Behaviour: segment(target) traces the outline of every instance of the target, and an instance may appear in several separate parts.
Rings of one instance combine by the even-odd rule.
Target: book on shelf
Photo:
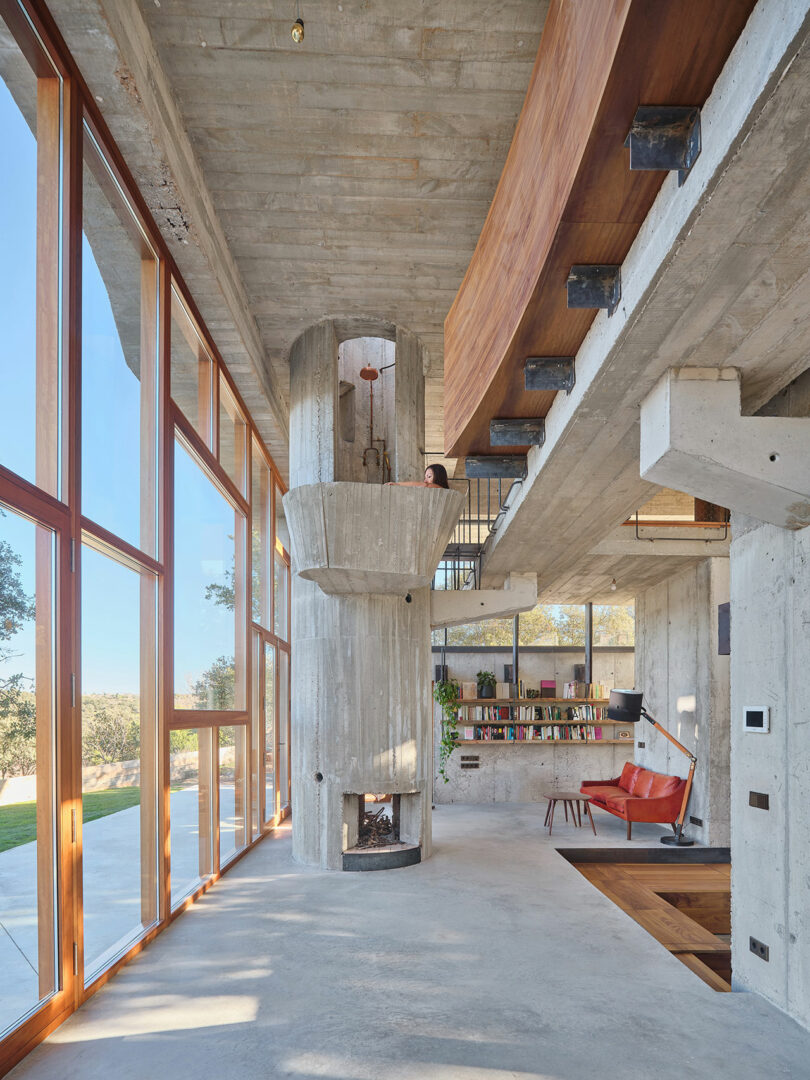
[[[606,684],[594,683],[588,683],[577,681],[572,681],[564,684],[563,698],[568,699],[599,699],[603,700],[609,697],[610,688]]]
[[[554,698],[557,696],[556,689],[556,680],[541,680],[540,695],[543,698]]]
[[[519,723],[507,724],[488,724],[484,723],[465,728],[465,739],[473,741],[498,741],[521,742],[527,741],[582,742],[594,742],[602,739],[602,728],[594,725],[584,724],[523,724]]]
[[[470,700],[477,698],[477,683],[474,681],[462,681],[460,685],[461,698]]]

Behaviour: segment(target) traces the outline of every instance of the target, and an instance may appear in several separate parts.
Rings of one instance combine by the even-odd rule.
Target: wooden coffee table
[[[555,808],[558,802],[562,802],[564,807],[566,821],[568,821],[568,809],[571,808],[571,818],[575,827],[582,827],[582,814],[581,805],[584,804],[586,815],[590,822],[595,836],[596,830],[589,803],[589,799],[580,792],[552,791],[545,791],[541,794],[548,800],[548,805],[544,824],[548,826],[549,835],[551,835]]]

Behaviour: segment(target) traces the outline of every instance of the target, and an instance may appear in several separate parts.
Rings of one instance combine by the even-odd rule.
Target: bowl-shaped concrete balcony
[[[316,582],[326,594],[351,594],[362,593],[403,594],[429,585],[458,521],[464,501],[461,492],[436,488],[394,486],[341,482],[299,486],[286,493],[283,501],[291,538],[294,571],[304,578]]]

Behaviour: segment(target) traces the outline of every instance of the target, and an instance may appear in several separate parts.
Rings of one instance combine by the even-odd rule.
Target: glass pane
[[[0,140],[3,147],[3,167],[0,173],[0,347],[0,463],[51,494],[58,495],[58,433],[57,429],[59,368],[58,315],[59,240],[59,139],[61,87],[58,78],[37,79],[0,15]],[[39,328],[36,319],[38,298],[40,309]],[[37,227],[38,211],[40,219],[39,245]]]
[[[158,262],[92,137],[85,129],[84,144],[82,276],[82,513],[151,556],[156,554],[157,382],[157,338]]]
[[[235,510],[182,446],[176,443],[175,460],[175,709],[233,710],[243,696],[235,685],[235,659],[237,591],[235,581]]]
[[[520,614],[519,623],[519,645],[551,645],[555,646],[574,645],[585,646],[585,608],[581,605],[538,605],[532,611]],[[595,616],[598,609],[594,608]]]
[[[276,537],[277,543],[280,543],[284,550],[289,553],[291,549],[289,533],[283,503],[283,495],[280,488],[276,487],[275,497],[276,521]]]
[[[634,604],[628,605],[595,605],[593,609],[593,632],[594,646],[633,646],[635,642],[635,621]]]
[[[54,545],[52,533],[0,506],[0,973],[0,1033],[13,1026],[56,988],[55,895],[53,633],[53,587]]]
[[[283,558],[276,552],[274,562],[274,627],[276,635],[284,640],[288,638],[288,603],[289,581],[289,569]]]
[[[172,398],[209,448],[212,444],[212,376],[213,362],[193,322],[173,288],[172,294],[171,349],[171,390]]]
[[[231,392],[224,377],[220,377],[219,444],[219,460],[221,465],[243,495],[246,493],[247,426],[244,417]]]
[[[211,786],[210,731],[203,732],[203,743],[208,740],[208,755],[201,751],[200,731],[195,730],[172,730],[170,734],[170,790],[171,904],[173,908],[196,888],[212,871]]]
[[[265,803],[265,821],[269,821],[276,814],[275,777],[275,722],[276,700],[275,660],[276,650],[274,646],[264,643],[264,679],[263,696],[264,718],[264,737]]]
[[[279,649],[278,696],[278,758],[277,767],[279,780],[278,787],[281,807],[286,806],[289,802],[290,791],[289,776],[289,689],[290,655]]]
[[[247,726],[219,727],[219,792],[220,866],[224,865],[236,852],[245,846],[246,836],[245,775]]]
[[[270,567],[273,547],[270,514],[272,475],[254,438],[252,446],[252,619],[269,630],[270,626]]]
[[[156,610],[155,578],[138,573],[84,544],[81,571],[82,632],[82,842],[85,980],[86,984],[157,919]]]

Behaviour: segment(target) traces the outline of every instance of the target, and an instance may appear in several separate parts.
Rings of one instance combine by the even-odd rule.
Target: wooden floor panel
[[[574,867],[598,889],[715,990],[729,991],[731,985],[708,964],[728,965],[731,945],[719,935],[730,933],[730,898],[729,887],[730,869],[726,864],[680,865],[669,864],[575,863]],[[701,954],[709,963],[694,954]]]

